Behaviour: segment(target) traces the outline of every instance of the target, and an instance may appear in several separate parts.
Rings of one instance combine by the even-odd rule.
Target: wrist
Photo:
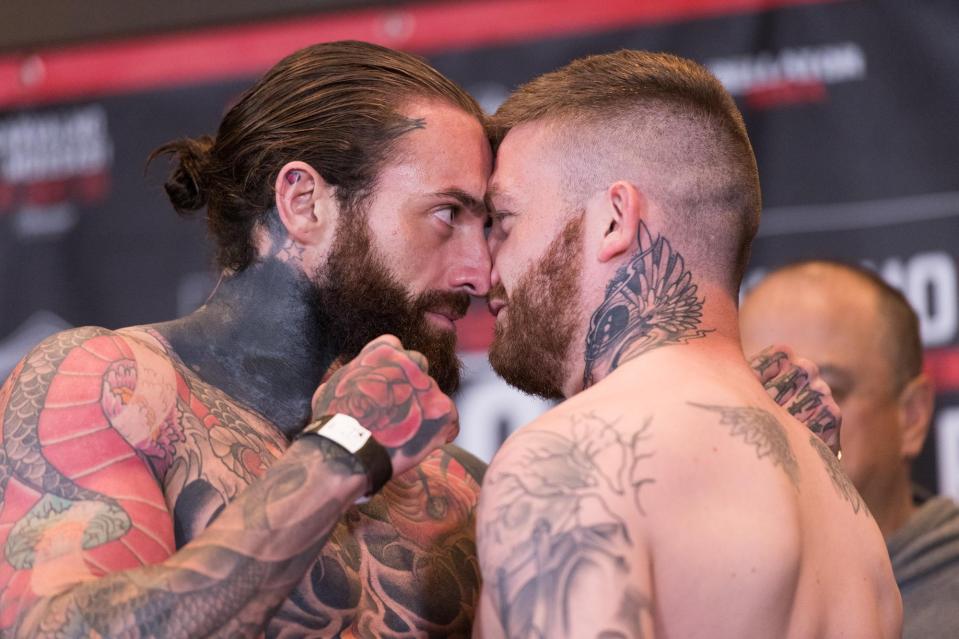
[[[315,477],[322,485],[322,494],[328,496],[335,495],[346,503],[358,503],[363,501],[370,483],[364,469],[354,464],[350,464],[339,452],[329,450],[335,445],[318,437],[303,437],[293,441],[287,451],[287,455],[292,455],[300,462],[315,468],[321,465],[326,467],[327,471]]]
[[[388,451],[353,417],[339,413],[319,418],[307,425],[302,432],[295,436],[294,441],[310,440],[319,447],[327,461],[332,463],[340,472],[364,476],[367,481],[364,497],[368,498],[380,490],[392,477],[392,465]]]

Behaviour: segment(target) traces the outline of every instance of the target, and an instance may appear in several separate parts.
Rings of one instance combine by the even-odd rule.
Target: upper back
[[[511,472],[516,475],[514,493],[529,503],[552,503],[539,507],[554,532],[563,512],[575,510],[575,523],[567,529],[611,531],[608,548],[618,548],[630,578],[618,584],[614,576],[605,583],[613,592],[648,580],[648,591],[639,594],[658,637],[877,637],[898,636],[902,611],[882,537],[859,496],[826,446],[773,402],[747,371],[711,369],[672,371],[666,365],[651,375],[634,364],[568,401],[514,437],[493,462],[487,477],[504,487]],[[510,511],[516,520],[533,509],[516,499],[497,504],[508,493],[497,489],[494,502],[484,486],[480,519],[481,561],[490,535],[490,510]],[[537,525],[527,513],[527,535],[535,536]]]
[[[678,568],[662,572],[656,584],[662,618],[677,636],[694,636],[708,627],[730,636],[827,637],[837,636],[880,637],[898,635],[900,604],[883,539],[865,504],[841,469],[835,456],[818,438],[771,401],[757,385],[738,385],[726,379],[698,386],[658,409],[663,421],[660,456],[648,471],[660,478],[649,496],[649,508],[662,516],[637,522],[647,531],[653,560]],[[707,622],[679,613],[691,605],[724,613]],[[697,588],[689,589],[689,579],[696,579]]]

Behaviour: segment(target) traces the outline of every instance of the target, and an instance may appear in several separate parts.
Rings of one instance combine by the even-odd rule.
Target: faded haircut
[[[695,264],[698,273],[727,288],[736,297],[759,221],[761,198],[757,166],[741,115],[730,95],[712,74],[695,62],[669,54],[624,50],[615,53],[585,57],[523,85],[504,102],[491,121],[491,139],[497,148],[512,128],[530,123],[546,125],[553,148],[551,157],[559,157],[566,171],[567,193],[571,211],[581,208],[588,197],[620,179],[631,181],[664,211],[669,233],[687,260]]]

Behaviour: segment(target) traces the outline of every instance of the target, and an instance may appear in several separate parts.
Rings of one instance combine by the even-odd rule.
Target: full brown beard
[[[570,220],[548,247],[541,260],[521,277],[512,295],[508,295],[501,282],[490,291],[490,298],[507,300],[506,316],[495,325],[494,338],[490,348],[489,359],[494,370],[507,382],[524,392],[550,399],[564,398],[563,386],[570,374],[570,349],[578,326],[582,323],[578,305],[581,287],[579,276],[582,258],[583,213]]]
[[[461,363],[456,354],[456,335],[454,330],[442,330],[430,324],[424,313],[433,310],[451,311],[458,316],[465,314],[471,300],[465,292],[431,290],[415,296],[409,293],[396,279],[373,247],[365,214],[347,210],[340,218],[327,266],[316,274],[316,310],[321,322],[330,331],[330,343],[336,346],[342,363],[354,358],[370,340],[387,333],[396,335],[407,349],[421,352],[428,358],[430,375],[444,393],[450,394],[459,387]]]

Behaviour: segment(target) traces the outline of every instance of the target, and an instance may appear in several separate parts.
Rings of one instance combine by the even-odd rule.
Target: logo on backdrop
[[[846,42],[813,46],[784,48],[776,52],[769,51],[711,59],[704,63],[732,95],[743,99],[749,108],[764,109],[791,104],[825,101],[827,95],[826,86],[864,79],[866,74],[866,57],[861,47],[854,43]]]
[[[76,223],[76,205],[89,205],[103,202],[109,187],[109,172],[113,156],[113,144],[108,132],[106,111],[99,105],[86,105],[42,112],[17,115],[0,120],[0,217],[13,216],[15,233],[22,238],[63,234]]]

